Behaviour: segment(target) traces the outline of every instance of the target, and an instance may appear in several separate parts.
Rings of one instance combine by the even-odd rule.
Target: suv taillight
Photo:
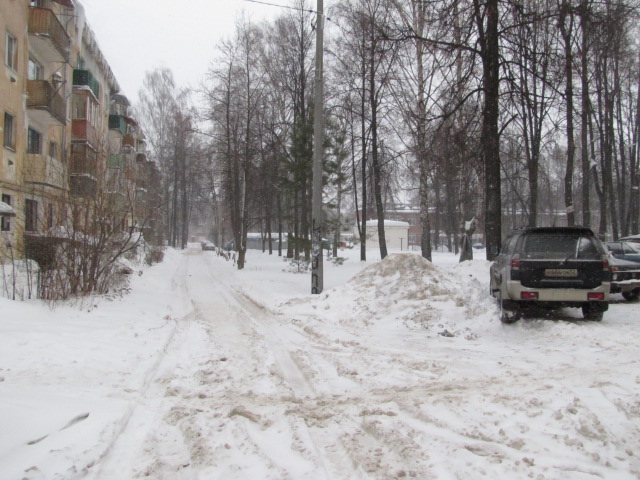
[[[603,271],[608,272],[610,269],[610,265],[608,259],[609,258],[605,255],[603,255],[602,258],[602,263]]]
[[[512,257],[512,259],[510,263],[510,274],[511,280],[518,281],[520,280],[520,271],[521,263],[519,257],[517,254]]]

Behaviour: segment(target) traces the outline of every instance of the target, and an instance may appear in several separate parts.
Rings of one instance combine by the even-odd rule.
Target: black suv
[[[608,256],[602,243],[588,227],[529,227],[512,232],[504,241],[501,251],[492,264],[490,270],[490,287],[491,295],[497,298],[501,312],[501,320],[507,324],[519,319],[523,309],[534,306],[552,309],[563,307],[581,307],[585,319],[600,321],[608,307],[610,287],[610,274]]]

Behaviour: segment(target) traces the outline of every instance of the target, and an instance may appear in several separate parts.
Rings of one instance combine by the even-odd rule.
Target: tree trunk
[[[589,84],[589,71],[588,73],[590,31],[587,10],[587,1],[583,1],[583,6],[581,19],[582,37],[581,66],[581,85],[582,91],[581,98],[582,102],[581,113],[581,153],[582,175],[582,219],[584,226],[590,227],[591,223],[590,190],[590,171],[589,146],[588,139],[589,127],[588,127],[590,111]]]
[[[483,120],[482,125],[481,142],[485,171],[485,230],[487,246],[487,260],[493,260],[496,256],[501,243],[502,230],[500,156],[500,144],[498,123],[499,119],[499,40],[498,27],[499,19],[498,0],[487,0],[485,4],[486,30],[483,25],[483,17],[480,5],[480,0],[474,0],[475,16],[479,31],[483,68],[483,85],[484,103],[482,113]]]
[[[367,234],[366,229],[368,217],[367,212],[368,205],[367,194],[367,160],[366,121],[365,117],[366,107],[366,92],[365,88],[366,74],[366,65],[363,57],[362,62],[361,78],[362,82],[361,99],[361,143],[362,149],[361,172],[362,196],[362,228],[360,234],[361,247],[360,248],[360,257],[361,261],[366,261],[366,242]]]
[[[575,210],[573,198],[573,180],[575,156],[575,147],[573,113],[574,109],[573,98],[573,52],[571,42],[571,36],[573,28],[573,15],[568,11],[569,5],[563,3],[560,13],[559,26],[564,43],[565,89],[566,123],[567,151],[567,161],[564,180],[564,196],[568,226],[575,226]],[[568,19],[569,26],[565,25]]]
[[[423,42],[417,40],[415,45],[417,66],[417,87],[418,91],[416,129],[416,161],[418,166],[419,178],[420,220],[422,233],[420,243],[422,257],[430,261],[432,260],[431,230],[429,211],[428,159],[426,151],[426,103],[425,99],[426,85],[424,66],[425,51]],[[416,31],[421,37],[424,33],[425,25],[425,5],[414,0],[413,5],[413,12]]]
[[[429,200],[428,195],[429,191],[428,186],[428,168],[425,159],[421,159],[419,164],[420,176],[420,218],[422,233],[420,242],[421,248],[421,253],[422,257],[432,262],[432,252],[431,237],[430,233],[431,225],[429,213]]]
[[[640,71],[638,77],[638,82],[636,94],[636,107],[635,124],[633,127],[633,135],[632,139],[633,143],[630,155],[630,180],[631,190],[628,213],[629,219],[628,223],[632,234],[639,233],[640,201],[640,178],[638,178],[638,142],[640,138]]]

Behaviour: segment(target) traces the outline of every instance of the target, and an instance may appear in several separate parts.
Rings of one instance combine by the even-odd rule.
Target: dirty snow
[[[325,263],[325,292],[310,296],[310,274],[293,274],[280,257],[250,251],[246,270],[236,271],[231,262],[193,244],[186,252],[168,250],[164,263],[136,270],[128,290],[50,309],[35,302],[0,302],[0,479],[319,479],[640,479],[640,305],[617,297],[601,323],[583,322],[579,310],[567,309],[546,318],[530,317],[508,327],[499,323],[495,303],[488,295],[488,262],[480,260],[458,264],[453,254],[435,254],[433,265],[415,254],[395,253],[381,262],[369,251],[370,262],[359,262],[357,249],[340,251],[345,264]]]

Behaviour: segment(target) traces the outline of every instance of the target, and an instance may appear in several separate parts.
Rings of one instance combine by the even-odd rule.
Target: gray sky
[[[284,12],[284,9],[241,0],[80,0],[85,8],[85,13],[102,51],[117,79],[122,91],[131,101],[135,102],[146,72],[159,67],[169,67],[180,87],[199,87],[214,55],[214,49],[217,42],[232,35],[236,20],[243,10],[253,21],[258,22]],[[289,0],[264,0],[274,4],[287,5]]]

